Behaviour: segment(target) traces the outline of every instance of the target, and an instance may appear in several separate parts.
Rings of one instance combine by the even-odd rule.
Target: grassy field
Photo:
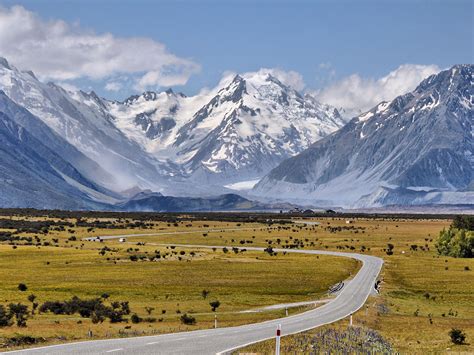
[[[152,221],[147,226],[139,225],[132,228],[127,221],[109,220],[115,228],[73,227],[39,236],[50,246],[19,246],[14,250],[11,245],[0,246],[0,279],[5,286],[0,289],[0,300],[4,305],[12,301],[27,303],[26,298],[30,293],[36,294],[39,300],[64,299],[73,296],[96,297],[105,292],[110,294],[110,299],[130,301],[132,311],[146,317],[145,307],[153,307],[152,316],[162,320],[155,323],[126,324],[122,323],[92,325],[89,320],[74,316],[55,316],[44,314],[28,319],[28,328],[0,328],[0,336],[9,337],[16,333],[46,337],[50,342],[84,338],[90,328],[98,338],[126,333],[135,335],[184,330],[191,327],[180,324],[179,317],[182,313],[194,313],[198,322],[192,329],[212,327],[214,321],[208,302],[217,299],[222,303],[218,311],[221,327],[283,316],[284,311],[245,314],[233,313],[263,305],[309,300],[324,297],[328,286],[355,273],[359,265],[348,259],[285,254],[271,256],[262,252],[233,253],[231,246],[264,246],[329,250],[365,253],[382,257],[385,261],[381,276],[381,295],[369,299],[367,306],[354,315],[355,325],[377,332],[398,351],[405,353],[445,352],[449,349],[458,352],[474,352],[474,260],[437,256],[434,244],[440,230],[450,225],[450,220],[372,219],[329,218],[317,218],[320,225],[239,223],[196,220],[173,223]],[[102,243],[80,241],[83,237],[141,233],[170,233],[174,234],[128,237],[125,244],[112,239]],[[468,344],[452,346],[447,333],[453,326],[466,331]],[[283,344],[294,350],[309,336],[317,336],[321,329],[301,335],[283,337]],[[191,244],[228,246],[227,254],[220,247],[214,251],[196,248],[167,247],[162,244]],[[241,350],[271,353],[275,343],[268,341]],[[158,261],[130,261],[130,255],[146,258],[154,255],[156,250],[166,257]],[[328,327],[346,332],[348,320],[344,320]],[[22,281],[30,288],[25,292],[19,292],[16,287]],[[203,288],[212,291],[206,300],[201,295]],[[104,245],[112,250],[99,255]],[[76,241],[69,240],[72,234]]]
[[[267,305],[327,298],[327,291],[330,286],[353,275],[359,266],[356,261],[344,258],[290,254],[273,256],[263,252],[224,252],[222,248],[216,250],[157,246],[137,241],[121,243],[116,240],[109,240],[102,243],[81,241],[81,238],[96,235],[131,233],[148,233],[170,231],[190,231],[189,223],[176,226],[159,223],[148,230],[121,230],[74,228],[74,233],[67,231],[51,231],[41,238],[40,246],[0,243],[0,303],[6,305],[12,302],[20,302],[31,307],[28,296],[34,294],[38,303],[57,300],[62,301],[72,297],[91,298],[99,297],[106,292],[110,297],[105,301],[129,301],[132,312],[142,317],[154,317],[157,321],[150,323],[111,323],[107,321],[93,325],[89,318],[82,318],[78,315],[56,315],[49,313],[36,314],[27,320],[27,327],[12,326],[0,328],[0,337],[5,341],[19,334],[43,338],[48,342],[61,342],[87,338],[88,331],[92,330],[94,338],[152,334],[206,328],[214,326],[214,317],[209,302],[219,300],[221,304],[217,311],[219,326],[228,326],[254,322],[284,316],[284,310],[249,313],[238,312]],[[210,226],[198,221],[192,228],[199,230],[198,236],[205,239],[202,232],[212,228],[239,228],[240,226],[217,223]],[[181,324],[180,318],[184,313],[191,314],[197,319],[196,325],[189,326]],[[235,237],[233,231],[218,233],[230,240]],[[158,250],[162,257],[157,261],[148,261]],[[22,293],[18,288],[19,283],[27,284],[28,289]],[[165,241],[183,237],[171,235]],[[203,289],[210,292],[205,299],[202,294]],[[149,316],[146,310],[147,306],[153,308]],[[139,261],[132,261],[130,256],[137,256]],[[304,309],[290,309],[290,314]],[[265,226],[258,226],[257,233],[264,233],[259,229]],[[31,233],[22,233],[24,237]]]
[[[405,353],[414,353],[445,352],[449,351],[470,353],[474,352],[474,260],[437,256],[434,244],[440,230],[449,225],[451,221],[417,220],[380,221],[356,220],[349,224],[344,220],[326,219],[311,235],[318,236],[319,247],[338,250],[343,247],[346,251],[353,247],[359,252],[364,245],[366,252],[383,257],[385,262],[381,277],[383,281],[380,296],[370,298],[366,307],[354,315],[354,324],[375,330],[391,343],[396,350]],[[448,334],[451,328],[461,328],[467,335],[467,345],[454,345],[450,341]],[[302,335],[284,337],[281,343],[289,349],[295,349],[304,336],[319,334],[317,329]],[[245,348],[241,352],[271,353],[274,348],[274,341],[268,341]],[[357,234],[354,230],[328,231],[328,227],[350,227],[361,228]],[[336,329],[347,329],[348,320],[343,320],[332,326]],[[388,243],[393,244],[393,255],[387,255],[386,251]],[[411,245],[417,245],[415,252]]]

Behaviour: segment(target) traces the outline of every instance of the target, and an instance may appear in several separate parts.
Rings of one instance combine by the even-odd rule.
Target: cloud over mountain
[[[378,78],[363,77],[358,74],[353,74],[323,88],[316,93],[317,98],[321,101],[343,109],[350,113],[356,114],[367,110],[374,106],[381,101],[389,101],[398,96],[413,90],[424,79],[433,74],[438,73],[441,69],[435,65],[425,65],[403,64],[385,76]]]
[[[99,34],[83,28],[78,24],[69,24],[60,20],[45,20],[21,6],[14,6],[10,8],[0,8],[0,53],[16,64],[19,68],[32,70],[42,78],[63,81],[81,78],[102,79],[119,75],[133,76],[137,87],[144,89],[148,87],[182,85],[186,83],[190,76],[200,70],[200,65],[191,60],[179,57],[173,54],[161,43],[148,38],[136,37],[118,37],[109,33]]]

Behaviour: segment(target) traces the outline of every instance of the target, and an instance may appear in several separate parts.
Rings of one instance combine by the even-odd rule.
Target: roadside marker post
[[[280,355],[280,345],[281,329],[281,325],[280,323],[277,327],[276,338],[276,344],[275,355]]]
[[[350,325],[352,328],[353,324],[353,317],[351,313],[350,318]]]
[[[285,308],[286,316],[288,316],[288,308],[287,307]]]
[[[215,317],[214,328],[217,329],[217,314],[215,314]]]

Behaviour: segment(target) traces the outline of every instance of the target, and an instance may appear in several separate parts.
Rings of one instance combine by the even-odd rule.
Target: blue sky
[[[182,1],[83,1],[18,0],[0,2],[4,8],[21,5],[44,21],[61,19],[71,24],[79,22],[81,31],[92,31],[97,34],[110,33],[117,37],[146,37],[165,45],[169,53],[192,62],[196,67],[186,69],[191,73],[185,84],[176,87],[188,94],[196,93],[204,86],[215,86],[225,71],[244,72],[257,70],[262,67],[296,71],[301,74],[308,90],[319,89],[356,73],[362,78],[380,78],[404,64],[434,65],[445,68],[457,63],[473,63],[473,2],[456,0],[444,1]],[[126,83],[118,92],[106,92],[104,82],[111,80],[108,76],[92,78],[80,76],[70,81],[76,85],[90,87],[108,97],[123,97],[135,91],[124,76],[114,73],[115,79],[120,78]]]

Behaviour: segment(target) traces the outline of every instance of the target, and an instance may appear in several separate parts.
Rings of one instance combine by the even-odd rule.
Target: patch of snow
[[[242,181],[226,185],[223,186],[225,187],[234,190],[241,191],[245,190],[249,190],[253,188],[260,180],[261,179],[253,179],[255,180]]]
[[[366,113],[360,116],[359,115],[358,121],[360,122],[364,122],[368,120],[369,119],[374,116],[374,113],[370,111]]]
[[[376,109],[376,113],[378,114],[386,110],[389,106],[391,102],[383,102],[379,104]]]

